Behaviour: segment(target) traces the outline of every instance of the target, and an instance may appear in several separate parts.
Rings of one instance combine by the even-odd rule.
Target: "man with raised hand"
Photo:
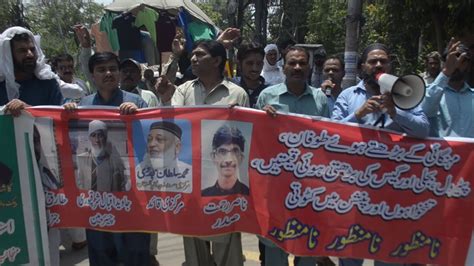
[[[249,107],[249,99],[245,90],[224,78],[223,74],[226,61],[226,51],[223,45],[216,41],[210,40],[208,41],[201,41],[196,43],[192,52],[191,62],[192,72],[198,78],[187,82],[179,86],[174,93],[170,103],[174,106],[215,105],[237,105]],[[186,262],[186,266],[214,265],[221,266],[243,266],[243,261],[241,235],[240,233],[231,233],[220,236],[203,238],[193,237],[183,237]],[[213,255],[211,256],[206,240],[211,241]]]

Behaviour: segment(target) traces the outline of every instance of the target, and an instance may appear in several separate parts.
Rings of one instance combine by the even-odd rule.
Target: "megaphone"
[[[389,92],[391,93],[393,101],[396,107],[400,109],[405,110],[411,109],[415,107],[421,103],[424,98],[426,89],[425,84],[422,78],[415,74],[406,75],[402,77],[398,77],[388,74],[384,73],[380,73],[376,75],[377,84],[378,82],[381,94]]]

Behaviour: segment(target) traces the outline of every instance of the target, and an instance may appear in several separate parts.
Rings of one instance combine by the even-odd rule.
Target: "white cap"
[[[107,125],[103,122],[99,120],[94,120],[89,123],[89,128],[88,132],[89,136],[94,132],[99,131],[97,130],[101,130],[105,133],[103,134],[107,134]]]

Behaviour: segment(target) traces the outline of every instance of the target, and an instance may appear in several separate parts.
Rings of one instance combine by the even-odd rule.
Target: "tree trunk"
[[[436,39],[437,49],[440,54],[443,54],[444,49],[446,44],[445,43],[445,34],[443,28],[443,16],[438,15],[438,11],[436,10],[431,10],[431,15],[435,32]]]
[[[342,88],[346,88],[352,86],[356,84],[356,79],[358,71],[357,68],[357,56],[359,32],[359,25],[361,17],[362,9],[362,0],[348,0],[348,14],[346,18],[346,28],[345,51],[344,55],[345,67],[345,75],[342,82]]]
[[[265,0],[255,0],[255,27],[256,25],[254,40],[258,43],[262,45],[265,45],[266,41],[266,23],[268,11],[267,10],[267,5]]]
[[[237,20],[237,28],[239,28],[242,32],[243,28],[244,13],[245,9],[244,4],[244,0],[238,0]]]

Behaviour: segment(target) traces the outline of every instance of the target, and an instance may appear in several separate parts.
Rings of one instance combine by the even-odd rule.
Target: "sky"
[[[113,2],[113,0],[94,0],[94,2],[100,3],[105,5],[109,4]]]

